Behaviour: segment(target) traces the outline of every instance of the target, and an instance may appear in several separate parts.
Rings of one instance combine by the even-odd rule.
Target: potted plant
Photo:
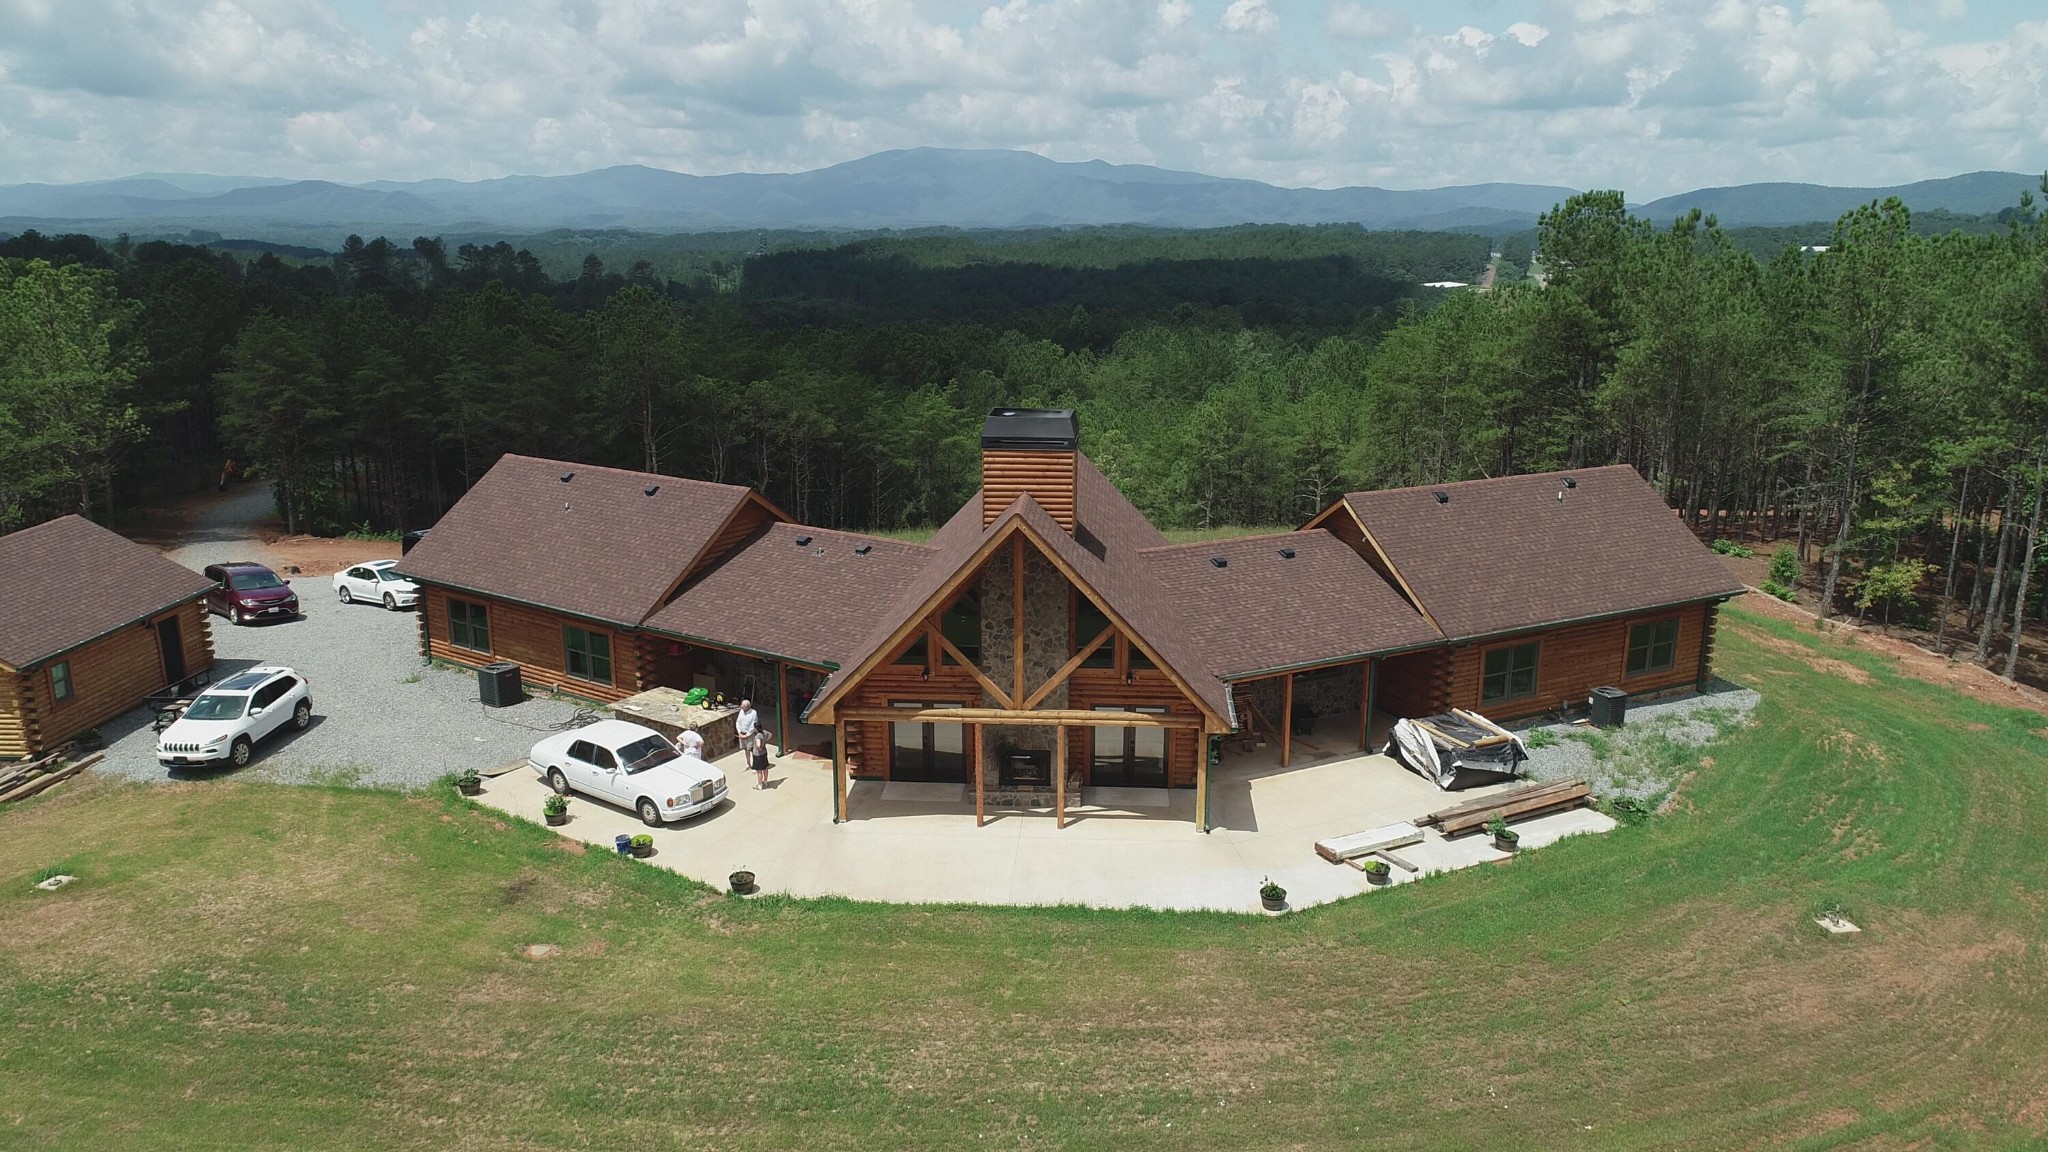
[[[1277,912],[1284,911],[1286,904],[1286,890],[1268,877],[1263,880],[1260,890],[1260,895],[1263,907],[1268,911]]]
[[[1391,874],[1390,866],[1382,859],[1367,859],[1363,865],[1363,869],[1369,882],[1376,885],[1383,885],[1390,882]]]
[[[756,879],[754,871],[742,868],[731,872],[729,876],[730,889],[734,894],[745,895],[750,893],[755,889]]]
[[[543,812],[546,823],[550,826],[558,826],[566,824],[568,820],[568,798],[562,795],[550,793],[543,801]]]
[[[466,796],[475,796],[480,794],[483,786],[481,774],[476,769],[468,769],[455,778],[455,784],[460,794]]]
[[[98,728],[89,728],[77,735],[75,739],[80,749],[84,751],[96,750],[104,746],[104,737]]]
[[[643,833],[633,836],[630,842],[631,855],[640,858],[650,857],[653,853],[653,840],[651,835]]]
[[[1486,829],[1492,836],[1496,850],[1511,853],[1517,851],[1519,834],[1509,827],[1503,817],[1496,816],[1487,822]]]

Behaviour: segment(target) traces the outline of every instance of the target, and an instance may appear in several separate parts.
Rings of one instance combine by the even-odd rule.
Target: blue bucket
[[[620,834],[615,837],[615,846],[617,854],[624,856],[631,854],[631,834]]]

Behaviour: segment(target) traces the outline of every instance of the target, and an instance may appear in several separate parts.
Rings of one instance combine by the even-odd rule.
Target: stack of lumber
[[[1423,832],[1414,823],[1400,822],[1344,836],[1322,840],[1315,843],[1314,848],[1318,855],[1334,864],[1383,850],[1419,843],[1423,838]]]
[[[1447,838],[1482,828],[1496,816],[1504,820],[1516,820],[1571,809],[1589,802],[1591,795],[1590,785],[1581,780],[1573,779],[1536,784],[1471,800],[1415,819],[1413,823],[1419,826],[1436,826]]]
[[[98,763],[103,757],[103,753],[94,753],[82,759],[64,765],[62,753],[52,753],[36,760],[0,768],[0,804],[28,798],[49,788]]]

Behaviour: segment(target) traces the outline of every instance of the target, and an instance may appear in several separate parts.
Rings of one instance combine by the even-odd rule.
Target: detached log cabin
[[[1346,496],[1298,531],[1172,546],[1081,451],[1073,412],[1001,408],[983,426],[983,487],[924,545],[803,526],[748,489],[513,456],[504,457],[399,566],[425,586],[422,652],[464,665],[517,660],[528,681],[607,701],[659,685],[753,696],[782,740],[834,756],[838,818],[852,777],[972,785],[979,805],[1047,799],[1058,813],[1080,788],[1205,788],[1213,736],[1257,729],[1289,760],[1298,729],[1367,747],[1378,717],[1431,714],[1457,705],[1509,717],[1581,702],[1595,684],[1648,692],[1705,682],[1716,604],[1742,590],[1631,469],[1619,467]]]
[[[200,602],[213,585],[197,573],[78,516],[68,516],[0,537],[0,586],[9,590],[5,613],[0,613],[0,760],[37,756],[139,705],[150,694],[191,680],[214,665],[210,626]]]

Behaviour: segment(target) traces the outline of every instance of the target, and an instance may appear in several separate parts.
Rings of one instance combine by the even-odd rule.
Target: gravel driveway
[[[475,673],[424,668],[418,655],[416,615],[363,604],[340,605],[326,576],[294,578],[304,616],[297,620],[238,627],[215,617],[216,680],[258,663],[287,665],[307,676],[315,709],[315,722],[303,733],[280,732],[257,746],[255,760],[238,775],[265,780],[419,787],[443,775],[469,768],[488,770],[522,758],[533,743],[574,714],[575,705],[539,697],[508,709],[485,709],[479,702]],[[207,511],[170,557],[195,569],[223,560],[271,559],[250,537],[249,524],[263,520],[271,506],[267,487],[254,486]],[[221,777],[228,769],[180,769],[175,775],[155,760],[151,714],[140,708],[101,728],[108,742],[102,773],[144,780]]]

